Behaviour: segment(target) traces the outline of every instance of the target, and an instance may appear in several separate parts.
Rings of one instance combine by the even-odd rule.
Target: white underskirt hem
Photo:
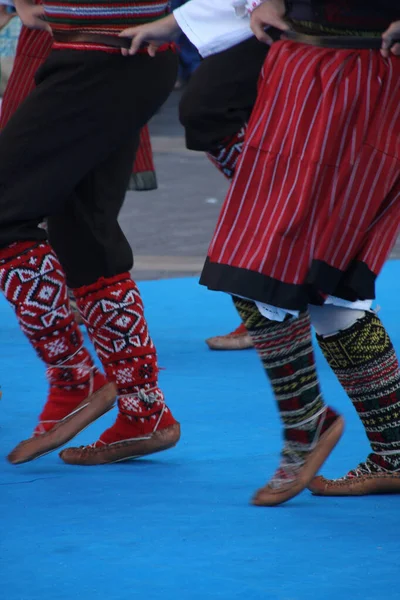
[[[299,315],[299,311],[279,308],[265,303],[254,301],[257,307],[262,316],[274,321],[282,322],[288,314],[297,318]],[[370,311],[374,300],[358,300],[354,302],[347,301],[343,299],[332,296],[328,296],[324,304],[329,304],[341,307],[358,310],[363,310]]]

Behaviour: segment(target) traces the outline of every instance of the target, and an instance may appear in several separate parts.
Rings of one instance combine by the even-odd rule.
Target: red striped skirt
[[[258,97],[249,125],[243,151],[231,186],[223,206],[200,282],[214,290],[224,291],[291,310],[304,310],[309,303],[322,304],[328,294],[351,301],[375,298],[375,280],[396,240],[400,221],[400,58],[383,59],[377,51],[323,49],[291,42],[276,42],[266,60],[260,80]]]
[[[35,73],[50,53],[52,45],[52,37],[47,33],[22,27],[17,47],[16,55],[12,72],[3,97],[0,118],[0,130],[4,127],[14,112],[35,86]],[[148,128],[146,125],[140,132],[140,142],[133,167],[130,188],[135,189],[153,189],[157,187],[151,142]]]

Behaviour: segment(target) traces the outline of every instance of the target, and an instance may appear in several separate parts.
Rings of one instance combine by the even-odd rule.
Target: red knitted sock
[[[143,305],[139,291],[129,274],[127,273],[108,279],[103,278],[94,284],[74,290],[75,298],[97,352],[103,364],[108,377],[117,384],[119,395],[118,405],[119,413],[115,424],[102,434],[96,445],[102,445],[133,438],[145,436],[174,424],[176,422],[164,401],[164,396],[158,385],[158,372],[156,351],[149,334],[143,310]]]
[[[89,354],[85,348],[81,347],[77,352],[64,362],[58,363],[54,366],[48,366],[47,375],[50,385],[47,401],[39,417],[39,422],[34,430],[34,435],[39,435],[51,429],[57,421],[61,420],[71,413],[82,402],[92,393],[104,386],[108,382],[103,374],[95,367]],[[62,335],[68,336],[71,330],[69,324]],[[72,326],[77,327],[74,320]],[[59,341],[62,336],[58,336]]]
[[[106,383],[106,379],[95,367],[89,353],[83,346],[83,337],[70,310],[64,274],[57,258],[47,243],[19,242],[0,250],[0,287],[14,308],[21,327],[39,356],[46,365],[49,384],[48,398],[33,434],[37,435],[52,428],[55,423],[68,415],[87,397]]]
[[[146,393],[135,397],[131,395],[118,400],[119,413],[113,426],[106,430],[95,444],[96,447],[128,439],[148,436],[154,432],[158,431],[173,425],[176,421],[169,409],[165,404],[162,392],[157,388],[154,392]]]

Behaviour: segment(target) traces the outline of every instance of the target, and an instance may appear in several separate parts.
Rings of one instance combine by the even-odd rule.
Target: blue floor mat
[[[8,304],[0,297],[0,381],[3,391],[0,414],[0,593],[3,600],[175,600],[236,599],[251,600],[399,599],[398,575],[400,558],[399,496],[340,499],[314,497],[307,491],[284,506],[270,509],[251,507],[248,502],[254,490],[265,482],[275,467],[281,439],[274,401],[254,351],[210,352],[203,338],[235,328],[238,320],[228,297],[201,289],[195,279],[167,280],[140,284],[152,335],[158,347],[162,384],[169,406],[182,425],[182,440],[176,448],[148,459],[91,468],[65,466],[55,453],[14,468],[3,459],[16,443],[30,434],[45,397],[46,388],[43,367],[20,332]],[[346,434],[322,471],[329,476],[340,476],[367,456],[368,444],[353,408],[317,350],[317,360],[325,398],[346,415]],[[400,296],[400,262],[387,263],[378,286],[381,316],[399,350],[398,300]],[[114,410],[75,439],[78,444],[92,442],[115,418]]]

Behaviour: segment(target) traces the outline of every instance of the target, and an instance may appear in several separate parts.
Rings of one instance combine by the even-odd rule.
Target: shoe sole
[[[60,458],[66,463],[71,465],[88,466],[94,466],[132,460],[170,449],[176,445],[180,438],[180,424],[176,423],[171,426],[156,432],[146,437],[136,438],[115,443],[96,448],[91,447],[73,448],[67,448],[60,453]]]
[[[346,481],[334,482],[334,480],[328,480],[321,476],[314,478],[308,486],[313,495],[320,496],[332,496],[348,496],[381,495],[388,494],[400,494],[400,474],[388,474],[376,476],[372,474],[353,478]]]
[[[68,442],[88,426],[114,407],[117,396],[117,390],[114,384],[108,383],[101,388],[78,405],[75,410],[62,420],[60,421],[49,431],[40,435],[21,442],[11,451],[7,458],[10,463],[14,465],[21,464],[34,460],[59,448]]]
[[[205,342],[210,350],[223,351],[233,351],[244,350],[249,349],[254,347],[252,340],[250,336],[246,334],[236,336],[226,337],[209,338],[205,340]]]
[[[267,485],[256,492],[252,500],[252,504],[256,506],[276,506],[285,502],[293,498],[307,488],[332,451],[339,441],[344,431],[344,418],[338,417],[328,430],[322,434],[316,447],[310,454],[303,466],[296,481],[281,490],[277,490]]]

